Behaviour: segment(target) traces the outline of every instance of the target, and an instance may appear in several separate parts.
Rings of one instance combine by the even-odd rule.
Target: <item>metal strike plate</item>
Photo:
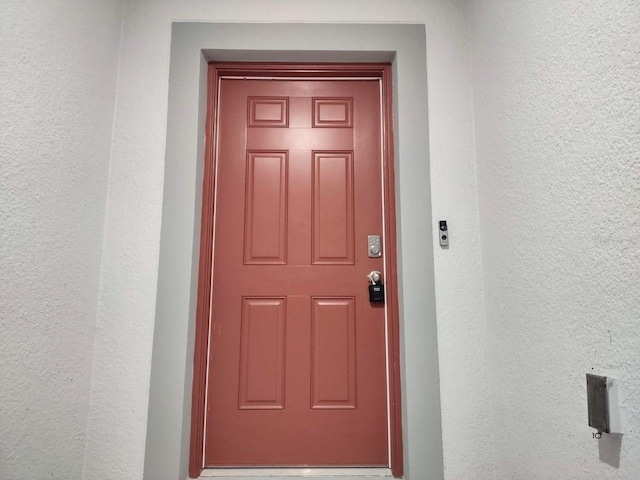
[[[371,258],[377,258],[382,256],[381,243],[381,237],[378,235],[368,235],[368,256]]]

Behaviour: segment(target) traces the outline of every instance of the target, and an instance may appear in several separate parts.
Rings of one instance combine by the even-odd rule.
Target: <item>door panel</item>
[[[313,127],[340,127],[349,128],[353,126],[352,121],[353,101],[352,97],[344,98],[328,97],[330,98],[313,98]]]
[[[249,111],[248,124],[249,127],[288,127],[288,114],[289,110],[288,105],[289,97],[248,97],[248,113]]]
[[[286,298],[243,298],[241,332],[239,398],[238,409],[284,409],[284,370],[285,348],[285,322]]]
[[[288,160],[287,152],[261,151],[248,151],[247,156],[245,198],[245,229],[244,264],[286,264],[287,212],[288,180],[287,172]]]
[[[368,302],[367,274],[372,270],[384,271],[384,258],[368,258],[367,235],[383,235],[380,87],[378,81],[221,79],[219,99],[215,237],[214,246],[204,462],[206,466],[389,466],[385,308]]]
[[[313,249],[313,264],[336,265],[342,264],[349,265],[354,264],[354,200],[353,177],[353,152],[321,152],[313,151],[312,156],[312,195],[313,207],[312,211]]]
[[[313,395],[312,409],[357,409],[356,359],[355,324],[355,298],[313,298],[312,323],[312,331],[311,336],[312,350],[311,384]]]

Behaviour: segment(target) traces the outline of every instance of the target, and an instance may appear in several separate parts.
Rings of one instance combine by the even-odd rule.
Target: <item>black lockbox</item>
[[[384,285],[380,283],[376,283],[378,284],[373,284],[369,285],[369,292],[370,302],[375,303],[381,303],[385,301]]]

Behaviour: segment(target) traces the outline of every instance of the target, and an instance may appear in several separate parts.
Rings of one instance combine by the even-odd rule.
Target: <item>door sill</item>
[[[247,480],[254,478],[286,477],[290,480],[312,478],[345,477],[350,477],[364,479],[368,479],[393,478],[391,469],[387,468],[205,468],[198,478],[200,479],[217,478],[242,478]]]

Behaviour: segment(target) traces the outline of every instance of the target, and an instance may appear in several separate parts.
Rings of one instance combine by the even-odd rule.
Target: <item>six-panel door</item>
[[[213,282],[206,411],[205,466],[389,466],[385,315],[384,305],[369,303],[367,275],[371,270],[383,270],[383,258],[368,258],[367,235],[382,235],[382,206],[380,89],[378,81],[221,79],[217,130],[218,140]]]

